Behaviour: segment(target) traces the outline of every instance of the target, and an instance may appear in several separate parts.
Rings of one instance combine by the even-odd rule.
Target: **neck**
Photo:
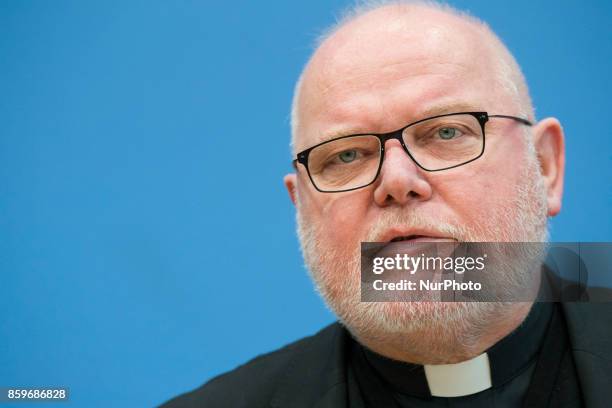
[[[471,322],[465,321],[460,324],[438,325],[434,327],[420,327],[407,333],[394,333],[381,336],[373,336],[354,334],[358,341],[376,353],[395,360],[421,365],[454,364],[471,359],[481,354],[512,332],[524,321],[533,303],[529,302],[519,302],[517,303],[497,303],[496,307],[492,308],[488,318]]]

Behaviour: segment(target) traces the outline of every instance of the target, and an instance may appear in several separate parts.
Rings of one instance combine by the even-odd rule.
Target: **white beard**
[[[362,344],[369,345],[375,344],[397,350],[397,355],[408,354],[421,361],[412,361],[424,364],[441,364],[471,351],[491,323],[511,314],[516,304],[504,302],[360,302],[361,240],[349,243],[325,242],[325,235],[303,217],[298,201],[297,214],[298,234],[306,265],[318,291],[325,302],[347,328]],[[440,220],[425,219],[417,210],[406,212],[400,208],[390,209],[364,238],[364,242],[374,242],[381,232],[398,225],[417,228],[431,229],[445,233],[464,242],[546,242],[548,238],[545,188],[532,147],[516,190],[513,202],[501,204],[486,217],[486,223],[467,227]],[[495,268],[499,284],[515,289],[533,284],[534,278],[530,275],[535,265],[541,265],[544,253],[536,246],[522,246],[534,249],[520,255],[519,259],[507,259]]]

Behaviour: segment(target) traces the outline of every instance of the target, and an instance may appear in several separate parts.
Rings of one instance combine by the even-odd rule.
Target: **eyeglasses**
[[[490,115],[486,112],[461,112],[434,116],[411,123],[398,130],[382,134],[357,134],[338,137],[315,145],[298,153],[292,164],[297,170],[297,163],[301,163],[306,169],[311,182],[318,191],[327,193],[349,191],[365,187],[373,183],[379,175],[385,155],[385,142],[392,139],[398,140],[406,153],[421,169],[432,172],[450,169],[472,162],[482,156],[485,146],[485,124],[492,118],[510,119],[531,127],[531,121],[519,117],[504,115]]]

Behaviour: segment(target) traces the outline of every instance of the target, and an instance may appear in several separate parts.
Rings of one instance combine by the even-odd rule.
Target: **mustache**
[[[406,211],[406,209],[396,208],[388,210],[381,216],[367,233],[363,242],[379,242],[381,237],[390,229],[399,227],[407,229],[423,230],[421,229],[436,231],[442,235],[462,241],[469,240],[471,234],[466,228],[448,221],[424,215],[416,210]]]

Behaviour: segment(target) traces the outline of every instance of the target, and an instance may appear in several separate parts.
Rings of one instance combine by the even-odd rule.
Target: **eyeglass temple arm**
[[[500,118],[511,119],[519,122],[528,126],[533,126],[533,123],[530,121],[526,119],[518,117],[507,115],[489,115],[489,118]]]

